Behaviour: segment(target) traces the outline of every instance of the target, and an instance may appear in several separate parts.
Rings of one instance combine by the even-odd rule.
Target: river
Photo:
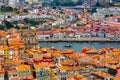
[[[108,47],[120,48],[120,42],[110,42],[112,43],[108,42],[39,42],[41,48],[42,47],[46,47],[51,48],[53,46],[56,48],[62,49],[63,50],[68,49],[72,49],[76,51],[81,52],[82,47],[86,46],[90,48],[94,48],[98,49],[103,48],[110,48]],[[66,45],[72,45],[72,47],[63,47]]]

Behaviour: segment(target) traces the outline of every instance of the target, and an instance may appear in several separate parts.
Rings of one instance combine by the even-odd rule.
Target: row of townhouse
[[[39,31],[36,37],[38,39],[53,39],[51,38],[55,39],[54,38],[60,39],[69,38],[77,38],[75,39],[84,38],[94,37],[99,38],[120,38],[120,34],[118,33],[119,34],[114,34],[102,32],[98,32],[92,31],[88,33],[84,32],[85,33],[81,32],[71,32],[67,33],[63,32],[65,33],[60,32],[54,33],[50,32],[52,33],[47,33],[39,34]]]
[[[39,18],[51,18],[51,16],[47,15],[34,15],[28,14],[30,15],[21,15],[23,16],[18,15],[12,16],[12,20],[14,21],[15,20],[23,20],[25,18],[30,18],[34,19]]]

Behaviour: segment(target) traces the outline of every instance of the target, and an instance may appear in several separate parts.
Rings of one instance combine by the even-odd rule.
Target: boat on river
[[[68,44],[66,45],[63,46],[65,47],[72,47],[72,45]]]

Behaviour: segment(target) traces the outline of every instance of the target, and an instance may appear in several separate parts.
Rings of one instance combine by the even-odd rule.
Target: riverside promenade
[[[46,42],[59,42],[57,41],[64,42],[74,41],[79,42],[120,42],[120,37],[119,39],[115,39],[103,38],[62,38],[64,39],[57,38],[53,38],[51,39],[41,39],[40,41],[40,39],[37,41]]]

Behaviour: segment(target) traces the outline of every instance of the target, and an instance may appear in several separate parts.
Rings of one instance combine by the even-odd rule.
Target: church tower
[[[39,44],[37,39],[36,38],[36,31],[33,30],[28,27],[28,29],[21,30],[20,33],[21,34],[21,38],[23,41],[25,45],[26,49],[32,49],[30,48],[37,49],[39,48]]]

